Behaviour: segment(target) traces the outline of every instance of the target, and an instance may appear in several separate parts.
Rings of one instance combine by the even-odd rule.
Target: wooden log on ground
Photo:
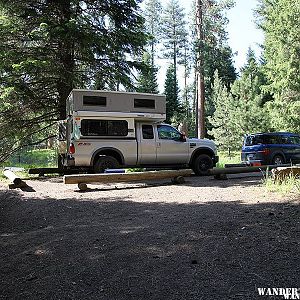
[[[171,179],[171,181],[172,183],[177,184],[181,184],[185,183],[185,178],[182,176],[178,176]]]
[[[281,183],[286,179],[290,178],[291,177],[300,178],[300,166],[292,166],[288,167],[279,167],[272,170],[272,177],[274,182],[278,182]]]
[[[57,168],[31,168],[33,169],[29,169],[28,172],[30,174],[49,174],[60,173],[64,173],[64,170]]]
[[[240,167],[222,168],[218,168],[210,169],[209,171],[209,175],[213,175],[230,174],[249,173],[255,172],[259,172],[263,170],[267,170],[267,169],[271,170],[278,167],[278,165],[268,165],[270,166],[264,165],[266,166],[262,166],[244,167]],[[290,164],[286,164],[284,165],[280,165],[286,167],[290,166]]]
[[[30,174],[38,174],[41,176],[43,176],[45,174],[72,174],[77,173],[81,170],[73,168],[71,169],[51,168],[31,168],[33,169],[29,169],[28,172]]]
[[[245,163],[241,163],[237,164],[225,164],[224,166],[225,168],[240,167],[245,167],[249,166]]]
[[[4,176],[8,178],[15,186],[17,186],[21,185],[22,181],[21,178],[11,171],[9,170],[4,170],[3,172]]]
[[[89,174],[67,175],[64,176],[64,183],[67,184],[90,183],[94,183],[98,182],[101,183],[124,182],[140,181],[149,180],[158,180],[162,179],[173,178],[181,176],[190,176],[194,172],[188,168],[183,170],[170,170],[156,171],[136,172],[117,174]]]
[[[28,186],[26,182],[22,181],[21,182],[21,183],[17,185],[13,183],[9,184],[8,187],[9,189],[24,188],[28,188]]]

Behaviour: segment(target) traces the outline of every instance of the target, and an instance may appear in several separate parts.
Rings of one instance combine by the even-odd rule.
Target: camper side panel
[[[131,113],[138,112],[142,113],[165,114],[166,112],[165,96],[161,95],[157,95],[134,93],[113,92],[103,91],[75,90],[73,90],[71,99],[74,104],[72,108],[75,111],[91,111],[114,112]]]

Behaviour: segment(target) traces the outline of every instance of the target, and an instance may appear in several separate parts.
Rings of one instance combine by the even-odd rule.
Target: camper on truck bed
[[[79,90],[75,89],[70,94],[67,100],[67,119],[60,122],[59,149],[62,166],[70,168],[91,168],[97,173],[101,173],[108,169],[113,169],[123,167],[183,168],[190,167],[198,175],[205,175],[209,169],[216,165],[218,158],[214,142],[206,139],[189,139],[173,127],[162,122],[166,119],[166,100],[164,95],[108,91],[88,90]]]

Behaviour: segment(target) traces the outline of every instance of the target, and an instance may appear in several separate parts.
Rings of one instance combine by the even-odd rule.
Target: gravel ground
[[[300,261],[299,257],[300,243],[300,199],[293,199],[266,192],[261,184],[261,176],[231,176],[228,181],[215,180],[210,177],[189,177],[183,185],[172,185],[168,181],[128,184],[89,185],[90,189],[85,192],[79,191],[76,185],[63,185],[61,177],[27,181],[30,189],[7,190],[6,185],[0,183],[0,299],[159,299],[196,299],[283,299],[282,296],[258,296],[257,287],[300,287]]]

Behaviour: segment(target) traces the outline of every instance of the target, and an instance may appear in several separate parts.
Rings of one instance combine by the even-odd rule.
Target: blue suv
[[[252,164],[255,162],[262,165],[274,165],[288,163],[300,163],[300,135],[298,134],[283,132],[276,132],[274,133],[260,133],[245,135],[244,143],[242,148],[241,159],[243,163]]]

